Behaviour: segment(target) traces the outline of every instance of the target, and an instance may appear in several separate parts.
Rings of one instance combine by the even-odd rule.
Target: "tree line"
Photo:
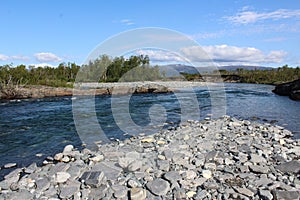
[[[4,87],[10,85],[41,85],[59,87],[71,87],[76,80],[82,82],[105,82],[128,81],[153,81],[161,78],[158,66],[150,66],[150,61],[148,56],[141,55],[139,56],[131,56],[130,58],[118,57],[112,58],[106,55],[102,55],[96,59],[88,63],[81,66],[74,63],[61,63],[56,67],[42,67],[26,66],[22,64],[15,67],[11,65],[6,65],[0,66],[0,87]]]
[[[6,65],[0,66],[0,89],[10,86],[29,85],[41,85],[59,87],[72,87],[75,80],[79,82],[93,82],[140,81],[173,80],[175,77],[165,77],[164,73],[160,71],[159,66],[150,66],[150,60],[148,56],[142,55],[126,58],[122,56],[113,58],[107,55],[101,55],[98,58],[80,66],[74,63],[61,63],[56,67],[39,67],[20,65],[14,67],[11,65]],[[264,70],[246,70],[241,68],[234,71],[221,70],[210,73],[194,74],[180,73],[185,80],[194,81],[201,81],[205,80],[205,76],[211,76],[211,77],[220,75],[226,81],[233,81],[245,83],[275,84],[292,81],[300,78],[300,67],[292,68],[287,65],[282,66],[282,67]]]
[[[246,70],[242,68],[237,68],[239,69],[232,71],[222,70],[214,71],[213,73],[205,74],[207,73],[199,74],[201,73],[196,74],[192,74],[182,73],[180,74],[185,77],[185,79],[190,81],[195,80],[204,80],[207,78],[205,77],[220,76],[225,81],[229,81],[245,83],[266,84],[270,84],[275,85],[300,79],[300,68],[298,67],[294,68],[287,66],[289,65],[284,65],[284,66],[276,68],[263,70]]]

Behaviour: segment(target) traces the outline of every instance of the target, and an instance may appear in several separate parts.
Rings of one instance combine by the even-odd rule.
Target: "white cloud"
[[[190,60],[195,62],[199,62],[208,61],[209,58],[218,63],[253,63],[251,64],[260,63],[277,63],[282,62],[285,57],[287,53],[283,51],[271,51],[266,54],[260,50],[252,47],[240,47],[224,45],[217,45],[215,46],[195,46],[183,48],[181,50],[184,55]]]
[[[274,38],[269,38],[262,40],[265,42],[280,42],[285,41],[288,39],[284,37],[272,37]]]
[[[150,59],[151,62],[172,62],[176,63],[181,62],[187,62],[187,60],[186,60],[178,55],[177,55],[174,53],[166,51],[160,50],[138,50],[134,52],[139,55],[148,55]]]
[[[15,60],[28,61],[31,59],[27,56],[17,55],[14,56],[10,56],[10,59]]]
[[[131,25],[135,24],[132,20],[128,19],[124,19],[119,22],[125,25]]]
[[[192,38],[196,40],[197,39],[205,39],[218,38],[224,35],[225,33],[225,31],[221,30],[222,31],[214,32],[208,33],[210,32],[204,33],[199,33],[189,36]]]
[[[9,59],[9,56],[8,56],[1,54],[0,55],[0,59],[1,61],[5,61]]]
[[[224,18],[226,19],[233,23],[238,24],[245,24],[254,23],[259,21],[268,20],[275,20],[293,18],[299,18],[300,16],[300,10],[292,10],[282,9],[278,9],[278,10],[270,12],[260,12],[262,13],[257,12],[244,10],[240,12],[239,12],[234,16],[229,16]]]
[[[3,61],[11,60],[13,61],[17,60],[26,61],[30,60],[30,58],[26,56],[18,55],[9,56],[1,54],[0,55],[0,60]]]
[[[62,59],[56,55],[52,53],[46,52],[48,53],[43,52],[42,53],[38,53],[34,54],[35,57],[37,61],[42,62],[58,62],[62,61]]]

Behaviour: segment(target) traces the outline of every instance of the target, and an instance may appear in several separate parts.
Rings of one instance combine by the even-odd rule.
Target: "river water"
[[[78,136],[73,118],[71,97],[58,97],[54,98],[34,99],[14,101],[0,101],[0,167],[7,163],[16,162],[19,167],[28,165],[33,162],[41,163],[46,156],[52,156],[56,153],[62,151],[63,147],[68,144],[73,144],[80,149],[82,142],[82,138]],[[293,101],[286,97],[276,95],[271,92],[274,86],[266,85],[225,83],[226,106],[222,105],[222,109],[226,109],[226,114],[241,119],[259,120],[259,121],[278,124],[287,128],[295,134],[295,138],[300,138],[300,102]],[[141,127],[148,126],[151,121],[151,113],[154,109],[154,117],[156,117],[155,108],[160,109],[163,107],[165,111],[166,120],[161,122],[164,128],[178,124],[181,120],[185,120],[184,116],[182,118],[182,106],[177,98],[185,99],[183,98],[192,92],[185,89],[175,94],[170,93],[166,94],[142,94],[132,95],[129,102],[130,115],[135,125]],[[126,125],[115,122],[111,107],[111,102],[112,98],[109,96],[97,96],[95,100],[96,116],[102,130],[106,137],[110,139],[122,139],[126,138],[124,128],[118,128]],[[200,112],[194,119],[202,120],[212,112],[212,102],[210,99],[211,93],[206,86],[194,88],[192,91],[196,96]],[[152,130],[150,126],[142,131],[144,132],[155,130],[163,127],[155,126]],[[1,169],[0,172],[0,179],[8,170]],[[87,98],[81,98],[76,100],[84,104]],[[87,119],[86,127],[91,127]],[[191,113],[195,111],[190,104],[191,109]],[[126,130],[130,130],[130,123],[128,126]],[[41,158],[35,155],[41,153]],[[159,104],[161,107],[152,107]],[[123,113],[120,109],[118,114]],[[139,131],[134,127],[131,129]],[[160,118],[157,115],[158,123]],[[188,104],[185,109],[189,109]],[[122,97],[113,97],[117,99]]]

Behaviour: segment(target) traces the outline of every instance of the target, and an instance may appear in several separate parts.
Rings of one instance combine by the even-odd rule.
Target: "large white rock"
[[[74,146],[72,145],[69,145],[65,146],[65,147],[63,151],[64,155],[66,153],[70,153],[74,148]]]
[[[71,176],[69,173],[65,172],[57,172],[55,175],[55,182],[59,183],[63,183],[67,181]]]

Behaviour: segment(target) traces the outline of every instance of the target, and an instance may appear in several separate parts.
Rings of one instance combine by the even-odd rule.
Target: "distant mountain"
[[[195,74],[200,72],[207,72],[212,71],[217,69],[215,68],[217,67],[211,68],[213,67],[195,67],[186,65],[178,64],[171,64],[169,65],[165,65],[159,66],[161,72],[167,73],[166,74],[166,76],[177,76],[181,73]],[[232,66],[234,65],[230,66],[221,66],[217,68],[219,70],[221,70],[234,71],[238,69],[251,70],[269,70],[273,69],[272,67],[254,66],[244,66],[238,65]]]
[[[198,73],[197,69],[195,67],[191,66],[184,65],[180,64],[169,64],[171,65],[167,65],[159,66],[161,72],[165,72],[166,74],[166,76],[177,76],[181,74],[179,73],[183,73],[194,74]]]

